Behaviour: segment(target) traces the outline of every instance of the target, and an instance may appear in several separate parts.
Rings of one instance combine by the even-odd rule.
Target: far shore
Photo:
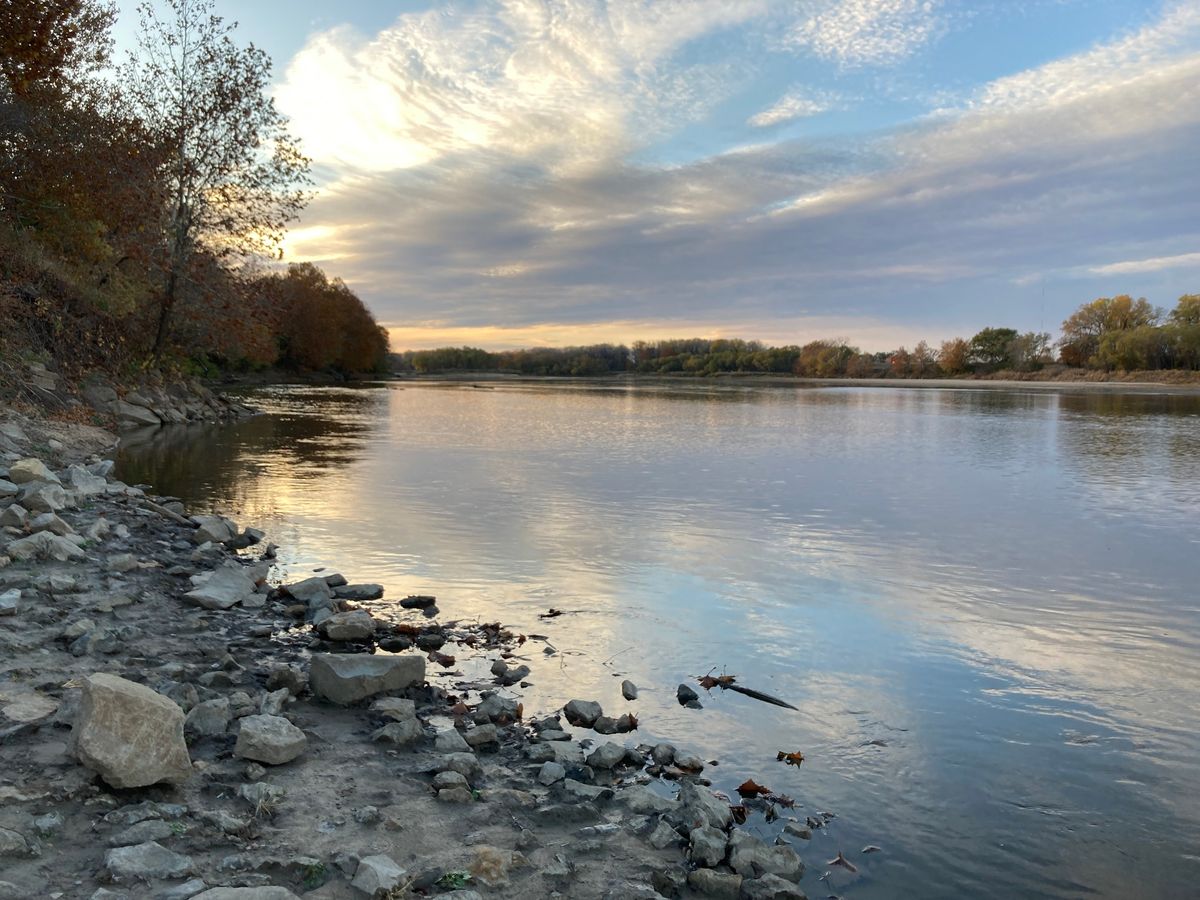
[[[683,376],[627,374],[592,377],[533,376],[491,372],[424,373],[397,373],[393,379],[404,382],[485,382],[568,384],[609,386],[634,384],[679,387],[746,387],[750,386],[824,388],[858,387],[939,390],[1068,392],[1081,393],[1158,394],[1200,396],[1200,381],[1189,383],[1162,383],[1150,381],[1100,381],[951,378],[906,379],[900,378],[814,378],[781,375],[727,374],[712,376]]]

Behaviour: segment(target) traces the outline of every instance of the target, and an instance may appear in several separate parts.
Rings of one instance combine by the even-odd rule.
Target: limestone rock
[[[317,695],[338,704],[349,704],[380,693],[400,690],[425,681],[425,657],[413,655],[313,654],[309,676],[311,689]]]
[[[57,515],[51,512],[47,512],[36,516],[27,522],[27,528],[32,533],[45,531],[63,537],[75,533],[74,529]]]
[[[113,675],[98,672],[84,680],[81,700],[72,735],[74,754],[84,766],[95,771],[110,785],[117,788],[142,787],[161,782],[181,783],[191,777],[193,771],[183,735],[183,712],[176,703],[146,687]]]
[[[346,641],[364,640],[371,637],[375,630],[375,624],[370,614],[363,610],[356,610],[348,612],[338,613],[323,620],[320,625],[320,629],[329,640]]]
[[[233,561],[226,561],[224,564],[202,579],[199,584],[183,596],[190,602],[207,609],[227,609],[244,601],[255,593],[255,583],[248,573],[246,568]]]
[[[160,417],[148,408],[121,400],[117,400],[112,410],[122,424],[131,425],[156,426],[162,423]]]
[[[389,893],[399,886],[407,877],[407,872],[386,855],[372,855],[360,860],[351,886],[369,897],[374,898],[381,894]]]
[[[732,813],[728,804],[722,801],[705,789],[685,780],[681,785],[678,798],[686,824],[690,827],[696,825],[706,825],[719,829],[727,829],[732,821]]]
[[[3,552],[14,560],[53,560],[64,562],[73,559],[85,558],[84,552],[72,542],[66,538],[43,531],[9,543]]]
[[[41,460],[34,458],[25,458],[14,463],[9,467],[8,481],[20,485],[35,482],[40,482],[56,484],[61,484],[59,477],[52,472]]]
[[[318,577],[312,577],[299,582],[283,586],[282,590],[298,601],[312,606],[314,600],[330,600],[333,596],[333,592],[324,578]]]
[[[198,526],[192,537],[196,543],[223,543],[233,540],[238,534],[237,524],[222,516],[201,515],[191,517],[191,521]]]
[[[78,497],[86,497],[104,493],[106,489],[107,483],[104,477],[94,474],[83,467],[78,465],[72,465],[67,470],[65,487]]]
[[[180,878],[191,874],[195,867],[191,858],[174,852],[153,841],[141,844],[118,848],[108,851],[105,856],[105,867],[115,879]]]
[[[236,756],[274,765],[284,764],[298,757],[307,748],[307,738],[303,731],[282,716],[262,715],[253,715],[242,718],[238,737],[234,752]]]
[[[0,478],[0,498],[10,498],[14,496],[18,493],[18,486],[14,483],[3,478]]]
[[[301,900],[295,894],[286,888],[277,886],[264,886],[262,887],[223,887],[213,888],[193,896],[190,900]]]
[[[734,874],[726,874],[715,872],[710,869],[701,868],[690,872],[687,879],[689,887],[701,895],[726,900],[736,900],[740,897],[743,881],[742,876]]]
[[[0,617],[15,615],[18,611],[22,594],[21,590],[15,588],[0,593]]]
[[[28,519],[28,511],[23,507],[17,503],[13,503],[0,512],[0,526],[6,526],[18,528],[24,528]]]
[[[56,512],[67,507],[68,501],[66,493],[58,483],[28,482],[22,486],[18,495],[18,499],[22,506],[31,512]]]

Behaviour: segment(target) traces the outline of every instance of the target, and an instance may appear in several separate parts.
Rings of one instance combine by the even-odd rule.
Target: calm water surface
[[[169,428],[128,437],[119,474],[267,529],[291,578],[320,565],[387,586],[389,598],[433,592],[447,617],[491,619],[548,636],[560,654],[548,659],[530,642],[534,684],[525,707],[543,712],[575,696],[600,699],[613,715],[631,706],[642,716],[642,740],[667,739],[722,763],[709,774],[726,791],[750,777],[798,800],[794,815],[835,812],[831,826],[797,846],[810,869],[802,882],[810,897],[1200,897],[1200,397],[956,390],[557,386],[521,383],[478,389],[462,384],[408,384],[359,388],[274,387],[252,395],[267,414],[234,426]],[[800,707],[793,713],[731,693],[703,696],[703,711],[682,710],[674,701],[675,686],[716,668]],[[808,759],[798,770],[774,761],[777,750],[802,750]],[[643,688],[635,705],[620,700],[620,676]],[[825,865],[840,849],[860,868],[851,873]],[[550,605],[570,612],[556,620],[537,619]],[[749,824],[771,837],[760,815]]]

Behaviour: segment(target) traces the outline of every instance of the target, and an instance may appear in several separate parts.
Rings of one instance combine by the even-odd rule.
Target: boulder
[[[22,506],[31,512],[56,512],[68,506],[68,499],[66,493],[59,484],[36,481],[27,483],[22,486],[18,495],[18,499]]]
[[[803,876],[804,866],[797,852],[787,845],[770,845],[745,832],[735,831],[729,839],[730,859],[730,868],[747,878],[757,878],[767,874],[775,875],[790,881],[797,881]]]
[[[205,577],[195,588],[183,595],[189,602],[207,609],[228,609],[254,595],[256,586],[247,569],[234,561],[227,561]]]
[[[418,719],[414,718],[389,723],[372,734],[372,740],[378,742],[386,742],[401,745],[409,744],[423,736],[423,728]]]
[[[570,724],[580,727],[591,727],[603,713],[601,705],[593,701],[585,701],[574,699],[567,703],[564,708],[564,714]]]
[[[21,590],[15,588],[0,593],[0,617],[15,615],[18,611],[22,594]]]
[[[95,771],[110,785],[117,788],[143,787],[161,782],[180,783],[191,777],[193,771],[183,734],[184,713],[176,703],[146,687],[110,674],[96,673],[83,680],[82,695],[72,734],[72,748],[75,755],[84,766]]]
[[[202,515],[191,517],[191,521],[198,526],[193,534],[193,538],[196,543],[224,543],[232,540],[238,535],[238,527],[233,521],[221,516]]]
[[[185,720],[185,732],[199,736],[215,736],[224,734],[228,729],[231,716],[229,700],[223,697],[202,702],[195,705],[188,713]]]
[[[760,878],[744,881],[741,886],[741,900],[807,900],[807,895],[795,885],[775,875],[767,874]]]
[[[423,683],[425,675],[425,658],[416,655],[313,654],[309,675],[310,686],[315,694],[337,704],[349,704],[384,692],[399,691],[412,685]]]
[[[468,752],[470,747],[460,733],[455,728],[451,727],[438,731],[435,741],[435,751],[442,753],[451,753]]]
[[[174,852],[153,841],[141,844],[117,848],[108,851],[105,856],[105,867],[115,880],[158,879],[181,878],[193,873],[195,866],[191,858]]]
[[[333,592],[323,577],[312,577],[299,582],[283,586],[282,590],[295,599],[312,607],[315,600],[330,600],[333,596]]]
[[[274,765],[284,764],[298,757],[307,748],[307,739],[304,732],[282,716],[266,715],[252,715],[240,719],[240,729],[234,752],[236,756]]]
[[[621,763],[625,756],[625,747],[612,742],[607,742],[595,748],[587,758],[587,764],[594,768],[605,769],[611,769]]]
[[[67,469],[65,486],[78,497],[86,497],[104,493],[107,485],[106,479],[91,472],[79,465],[72,465]]]
[[[59,477],[50,470],[41,460],[34,458],[25,458],[14,463],[10,466],[7,480],[18,485],[22,485],[34,482],[61,484]]]
[[[728,828],[732,821],[732,813],[728,804],[719,799],[705,789],[685,780],[681,785],[678,798],[685,824],[690,827],[696,825],[706,825],[719,829]]]
[[[689,830],[689,859],[698,866],[709,867],[714,867],[718,865],[724,860],[727,842],[725,834],[720,830],[707,826],[702,826]]]
[[[638,688],[631,680],[623,680],[621,684],[621,690],[623,698],[629,701],[634,700],[638,698]]]
[[[406,870],[397,865],[390,857],[383,855],[374,855],[360,859],[351,886],[371,898],[384,894],[389,894],[402,884],[407,878]]]
[[[123,400],[117,400],[110,409],[118,418],[121,424],[149,426],[159,426],[162,422],[159,416],[149,409]]]
[[[191,900],[301,900],[295,894],[285,887],[273,886],[263,886],[261,887],[222,887],[212,888],[192,897]]]
[[[709,869],[700,868],[690,872],[687,878],[688,886],[704,897],[720,898],[720,900],[739,900],[744,879],[740,875],[719,873]]]
[[[0,498],[6,499],[15,496],[19,489],[17,484],[0,477]]]
[[[28,511],[23,507],[17,503],[13,503],[0,512],[0,526],[5,526],[19,528],[24,528],[28,519]]]
[[[365,602],[381,599],[384,594],[384,586],[377,584],[349,584],[333,587],[333,593],[336,598],[358,602]]]
[[[390,697],[377,699],[371,706],[371,711],[395,721],[407,721],[416,719],[415,702],[409,699]]]
[[[47,512],[36,516],[27,522],[26,526],[31,533],[46,531],[62,537],[75,533],[74,529],[57,515],[51,512]]]
[[[370,614],[362,609],[332,615],[321,622],[319,629],[328,639],[338,641],[347,641],[364,640],[373,636],[375,631],[375,624]]]
[[[4,549],[5,554],[15,560],[53,560],[64,562],[73,559],[85,558],[84,552],[72,542],[66,538],[43,531],[9,543]]]

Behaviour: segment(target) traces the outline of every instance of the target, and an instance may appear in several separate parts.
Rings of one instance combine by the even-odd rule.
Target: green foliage
[[[988,327],[980,331],[971,339],[969,347],[969,362],[974,366],[986,372],[1011,367],[1011,354],[1010,345],[1018,335],[1016,329]]]

